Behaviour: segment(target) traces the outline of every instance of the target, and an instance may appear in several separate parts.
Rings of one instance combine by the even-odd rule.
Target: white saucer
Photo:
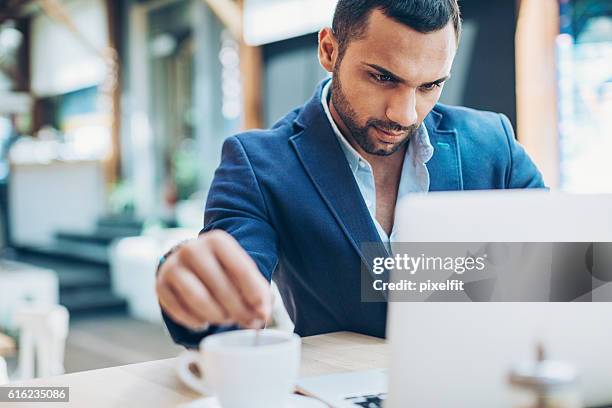
[[[294,394],[292,394],[290,398],[290,403],[284,408],[327,408],[327,405],[315,399]],[[219,404],[216,398],[212,397],[206,397],[181,405],[180,404],[180,408],[222,408]]]

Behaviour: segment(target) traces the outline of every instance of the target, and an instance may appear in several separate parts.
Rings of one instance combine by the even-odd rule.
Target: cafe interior
[[[0,384],[177,357],[183,348],[173,343],[163,324],[155,291],[155,271],[161,255],[182,240],[195,237],[202,227],[203,210],[224,139],[244,129],[265,128],[310,97],[314,88],[327,74],[317,60],[317,31],[330,23],[335,0],[4,0],[0,8]],[[550,190],[573,193],[612,193],[612,4],[607,0],[460,0],[464,30],[450,79],[439,102],[504,113],[513,125],[517,137],[541,171]],[[276,291],[272,326],[291,333],[293,326]]]

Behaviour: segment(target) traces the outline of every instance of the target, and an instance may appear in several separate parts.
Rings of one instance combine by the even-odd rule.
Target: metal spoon
[[[256,322],[255,323],[258,328],[256,329],[254,338],[253,347],[256,347],[260,345],[260,334],[261,330],[265,328],[265,323],[259,320]]]

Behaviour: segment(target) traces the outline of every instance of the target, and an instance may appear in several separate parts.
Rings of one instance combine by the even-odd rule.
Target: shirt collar
[[[364,162],[371,171],[371,166],[354,148],[346,139],[342,134],[334,120],[331,114],[329,106],[329,93],[332,81],[330,79],[322,89],[321,100],[327,118],[334,132],[348,161],[350,167],[353,173],[357,171],[360,161]],[[414,163],[425,164],[430,160],[433,155],[434,149],[430,141],[429,134],[423,122],[411,140],[417,141],[412,145],[416,148],[407,150],[407,156],[410,152]]]

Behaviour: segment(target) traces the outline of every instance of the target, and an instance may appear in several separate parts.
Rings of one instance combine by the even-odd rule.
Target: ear
[[[338,45],[337,41],[334,36],[331,28],[327,27],[320,30],[318,37],[319,42],[318,53],[320,65],[328,72],[333,73],[334,68],[338,54]]]

